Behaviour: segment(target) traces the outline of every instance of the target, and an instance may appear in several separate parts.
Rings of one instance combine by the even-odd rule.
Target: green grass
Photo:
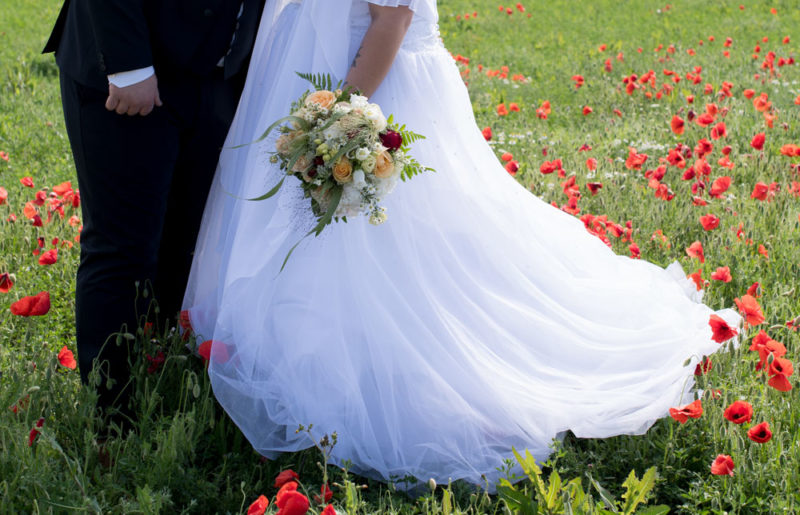
[[[788,360],[796,357],[800,336],[784,324],[799,315],[800,197],[789,190],[800,175],[790,166],[800,160],[779,154],[782,144],[800,144],[800,67],[780,66],[772,78],[760,66],[767,52],[798,58],[800,12],[791,1],[728,2],[675,1],[670,4],[652,1],[524,2],[527,12],[500,13],[499,2],[440,0],[441,32],[450,51],[470,59],[464,70],[478,125],[493,128],[492,144],[499,156],[508,151],[521,166],[515,178],[538,195],[561,206],[567,202],[558,174],[542,175],[538,169],[545,160],[561,159],[567,176],[574,174],[582,194],[579,214],[603,215],[622,225],[629,220],[642,258],[664,265],[678,259],[687,271],[701,270],[706,281],[717,267],[729,266],[733,281],[708,283],[704,300],[715,309],[730,306],[758,281],[766,323],[742,332],[740,347],[714,356],[712,371],[698,380],[702,389],[720,389],[720,398],[703,397],[704,415],[681,425],[669,418],[658,422],[645,436],[587,440],[568,437],[545,472],[579,480],[597,503],[601,495],[590,486],[589,475],[618,497],[629,472],[657,467],[658,478],[650,500],[680,513],[792,513],[800,510],[800,426],[796,375],[791,376],[792,391],[778,392],[753,370],[758,357],[748,350],[751,337],[761,328],[786,346]],[[141,425],[135,434],[110,438],[105,447],[113,463],[103,467],[98,422],[91,413],[92,393],[80,387],[77,372],[60,366],[56,356],[64,344],[74,351],[73,294],[79,247],[60,247],[57,264],[42,267],[32,254],[40,236],[48,249],[54,237],[71,243],[79,232],[67,220],[80,213],[71,208],[42,227],[32,227],[22,211],[38,190],[75,179],[59,101],[57,70],[51,57],[38,54],[60,7],[56,0],[0,1],[0,151],[9,153],[9,161],[0,160],[0,185],[8,191],[8,202],[0,207],[0,273],[11,273],[16,285],[0,301],[0,512],[242,512],[260,494],[274,497],[273,479],[281,469],[296,469],[311,495],[320,489],[322,454],[315,449],[268,462],[260,459],[214,401],[201,362],[188,354],[178,338],[160,330],[154,339],[140,332],[122,344],[134,345],[136,402]],[[713,141],[710,180],[726,174],[734,181],[727,193],[702,207],[692,205],[691,181],[681,181],[682,170],[669,166],[663,180],[676,196],[669,202],[655,197],[644,174],[680,142],[693,148],[710,130],[687,121],[683,136],[669,130],[673,114],[686,120],[690,109],[699,115],[711,101],[726,112],[727,138]],[[460,485],[415,499],[395,491],[392,485],[366,481],[330,467],[336,508],[351,513],[445,513],[451,494],[462,513],[508,513],[514,504],[502,498],[476,493]],[[47,290],[54,306],[45,317],[26,319],[11,315],[8,308],[15,299]],[[626,95],[622,78],[654,70],[657,88],[668,82],[675,90],[659,99],[645,97],[643,88]],[[722,418],[725,407],[738,398],[753,403],[754,421],[739,427]],[[767,93],[777,116],[772,129],[743,95],[745,88]],[[734,477],[710,475],[710,464],[718,454],[731,454],[736,464]],[[747,427],[768,420],[775,436],[759,445],[746,438]],[[758,181],[781,185],[773,200],[764,203],[749,197]],[[624,167],[630,146],[650,156],[640,172]],[[156,374],[148,374],[145,356],[162,349],[169,358]],[[686,255],[686,246],[700,240],[707,256],[704,265]],[[485,75],[503,66],[527,79],[523,83]],[[708,212],[720,217],[719,228],[706,232],[697,220]],[[498,117],[497,104],[516,102],[521,111]],[[759,131],[767,134],[763,152],[752,149],[749,141]],[[609,236],[616,252],[629,255],[631,242]],[[730,146],[731,171],[717,165],[724,145]],[[45,420],[34,445],[28,446],[29,433],[41,416]],[[553,109],[544,121],[534,111],[547,99]],[[701,66],[702,82],[693,85],[684,76]],[[716,96],[724,80],[733,84],[731,98]],[[598,195],[591,195],[584,185],[591,181],[604,183]],[[684,79],[674,85],[662,70],[674,70]],[[599,161],[596,173],[589,172],[584,162],[591,157]],[[586,84],[576,90],[570,77],[583,75]],[[24,188],[18,180],[30,176],[35,188]],[[667,238],[667,243],[650,238],[659,229]],[[6,408],[28,399],[16,414]],[[761,46],[760,59],[751,57],[756,43]],[[477,19],[455,18],[477,10]],[[768,259],[756,251],[761,244],[769,253]],[[533,496],[533,487],[525,486],[524,495]],[[610,57],[613,71],[603,71]],[[702,92],[709,83],[714,94]]]

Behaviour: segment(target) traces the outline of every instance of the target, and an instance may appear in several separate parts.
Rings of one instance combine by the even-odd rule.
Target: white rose
[[[382,112],[380,107],[376,104],[369,104],[364,110],[364,114],[366,118],[370,120],[378,131],[379,132],[383,131],[387,125],[387,121]]]
[[[360,148],[356,151],[355,156],[357,160],[362,161],[368,158],[371,152],[368,148],[363,147],[361,148]]]
[[[373,173],[376,165],[377,160],[377,156],[373,154],[369,154],[366,158],[361,160],[362,167],[365,171],[369,173]]]
[[[351,95],[350,100],[350,104],[353,109],[365,109],[368,105],[368,101],[367,97],[359,95]]]

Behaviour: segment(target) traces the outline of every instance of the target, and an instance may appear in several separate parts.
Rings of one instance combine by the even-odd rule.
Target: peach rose
[[[321,90],[312,93],[307,96],[305,100],[305,105],[308,105],[312,103],[316,104],[322,108],[328,109],[335,103],[336,97],[334,93],[326,90]]]
[[[351,161],[346,157],[342,156],[333,167],[332,174],[337,183],[342,184],[352,181],[353,167]]]
[[[375,176],[379,178],[389,178],[394,172],[394,163],[389,151],[384,150],[377,155],[376,164],[374,170]]]

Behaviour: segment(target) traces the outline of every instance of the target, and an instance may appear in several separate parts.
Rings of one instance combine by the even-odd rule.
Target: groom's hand
[[[105,106],[107,110],[114,111],[120,115],[125,114],[131,116],[140,115],[145,116],[151,113],[155,106],[162,106],[157,85],[156,75],[152,75],[143,81],[121,88],[109,83],[109,94]]]

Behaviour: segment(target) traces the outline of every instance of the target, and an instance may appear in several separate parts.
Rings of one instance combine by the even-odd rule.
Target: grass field
[[[585,441],[568,437],[542,472],[546,485],[527,481],[491,496],[457,483],[414,499],[385,484],[363,480],[330,466],[323,476],[324,452],[314,449],[268,462],[259,458],[215,402],[201,363],[167,330],[121,338],[135,350],[135,396],[140,422],[136,432],[100,445],[91,392],[84,390],[61,348],[74,351],[73,297],[81,210],[65,182],[77,188],[60,106],[57,69],[52,57],[39,54],[60,6],[57,0],[0,1],[0,275],[0,311],[0,512],[241,513],[260,495],[275,497],[275,475],[288,468],[297,471],[315,514],[326,505],[312,500],[326,478],[331,482],[335,509],[342,513],[556,513],[632,512],[604,497],[620,499],[631,470],[641,478],[651,466],[658,471],[647,501],[653,514],[668,506],[672,513],[794,513],[800,510],[800,424],[796,376],[790,368],[798,350],[800,317],[800,149],[800,54],[800,10],[792,1],[656,1],[565,0],[507,5],[479,0],[439,0],[443,40],[459,62],[478,122],[510,173],[535,194],[583,219],[589,231],[607,240],[616,252],[666,265],[677,259],[705,290],[705,302],[716,309],[746,302],[750,325],[738,329],[738,348],[730,344],[697,379],[703,390],[701,415],[681,423],[671,417],[660,421],[644,436]],[[24,317],[10,313],[13,302],[47,291],[52,305],[44,316]],[[725,409],[738,399],[752,406],[752,418],[729,422]],[[712,467],[719,454],[732,457],[733,469]],[[760,422],[768,422],[772,438],[756,434]],[[166,360],[148,373],[160,349]],[[650,490],[647,481],[627,491]]]

